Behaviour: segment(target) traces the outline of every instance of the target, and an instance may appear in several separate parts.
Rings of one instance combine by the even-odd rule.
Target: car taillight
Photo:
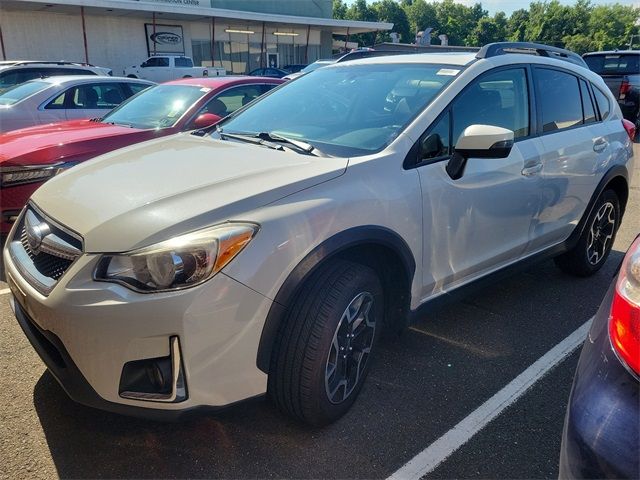
[[[631,90],[631,86],[628,80],[628,79],[625,78],[622,82],[620,86],[619,93],[619,98],[620,100],[625,99],[627,93]]]
[[[620,359],[630,367],[635,373],[640,374],[640,236],[634,242],[624,258],[617,281],[609,319],[609,333],[612,344]]]
[[[636,129],[634,123],[626,119],[623,119],[622,122],[623,126],[629,137],[633,142],[636,133]]]

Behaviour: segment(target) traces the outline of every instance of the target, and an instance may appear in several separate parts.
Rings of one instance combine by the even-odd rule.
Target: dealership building
[[[332,18],[332,0],[0,0],[0,43],[2,60],[58,60],[84,62],[111,68],[115,74],[121,73],[125,67],[139,64],[149,56],[156,54],[178,54],[193,57],[195,65],[224,67],[228,73],[243,74],[260,67],[310,63],[320,58],[326,58],[352,34],[391,30],[394,25],[389,23],[336,20]],[[341,35],[340,43],[334,39],[334,35]]]

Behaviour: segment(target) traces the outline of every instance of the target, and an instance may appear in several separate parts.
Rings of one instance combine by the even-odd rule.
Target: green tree
[[[481,46],[490,43],[502,41],[506,40],[507,30],[507,20],[504,12],[499,12],[493,17],[482,17],[477,23],[475,27],[467,38],[467,44],[475,46]]]
[[[344,19],[346,18],[347,6],[344,2],[343,0],[333,0],[333,6],[332,4],[333,12],[333,18],[336,19]]]
[[[392,23],[394,24],[393,31],[399,33],[402,42],[409,43],[413,41],[414,35],[412,35],[406,12],[395,0],[382,0],[374,3],[371,6],[375,13],[378,21]],[[378,41],[390,41],[390,35],[386,32],[378,35]]]
[[[525,41],[526,35],[526,29],[529,22],[529,11],[525,9],[520,9],[513,12],[507,22],[507,38],[511,41]]]
[[[431,3],[428,3],[424,0],[412,0],[412,2],[403,4],[403,8],[405,11],[409,22],[409,26],[411,33],[411,42],[413,42],[416,33],[430,27],[438,29],[435,6]]]

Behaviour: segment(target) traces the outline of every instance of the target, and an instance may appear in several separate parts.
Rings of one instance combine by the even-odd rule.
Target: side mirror
[[[477,158],[504,158],[508,157],[513,146],[514,138],[514,131],[500,127],[489,125],[471,125],[464,130],[458,139],[452,156],[446,167],[446,171],[454,181],[462,177],[468,158],[472,157]]]
[[[213,125],[219,122],[223,118],[218,115],[210,113],[203,113],[196,118],[192,123],[192,127],[196,129],[205,128]]]

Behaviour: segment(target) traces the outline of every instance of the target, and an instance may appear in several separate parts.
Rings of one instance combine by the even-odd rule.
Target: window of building
[[[568,73],[549,69],[536,69],[534,73],[537,91],[541,93],[538,97],[541,105],[543,132],[551,132],[572,127],[583,123],[582,101],[577,77]]]

